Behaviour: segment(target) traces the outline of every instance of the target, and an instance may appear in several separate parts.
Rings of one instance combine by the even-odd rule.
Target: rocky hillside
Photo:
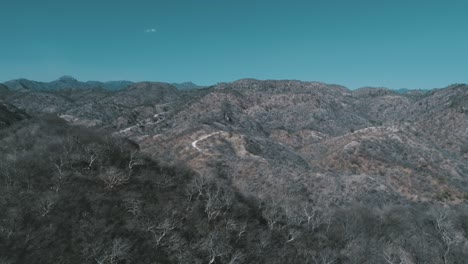
[[[24,111],[20,110],[13,106],[5,102],[0,99],[0,129],[5,128],[17,122],[28,118],[28,116]]]
[[[380,201],[382,197],[418,201],[435,201],[448,192],[451,202],[461,202],[468,192],[466,185],[468,136],[467,130],[467,86],[457,85],[438,90],[399,93],[383,88],[364,88],[352,91],[341,86],[315,82],[285,81],[263,81],[245,79],[230,83],[223,83],[206,89],[182,91],[171,85],[163,83],[137,83],[118,91],[99,89],[83,89],[59,91],[30,91],[7,94],[6,100],[29,113],[53,113],[74,124],[103,127],[116,135],[133,139],[140,145],[141,149],[156,158],[172,162],[184,162],[201,173],[211,173],[221,165],[227,168],[236,187],[246,194],[265,199],[269,195],[277,196],[292,192],[294,199],[304,199],[308,192],[315,192],[319,189],[332,200],[342,203],[363,199]]]
[[[466,183],[468,168],[466,164],[467,128],[467,114],[462,102],[468,91],[467,86],[451,87],[420,95],[400,94],[384,89],[363,89],[352,91],[340,86],[292,81],[268,81],[242,80],[210,88],[210,92],[179,109],[167,113],[168,118],[156,124],[152,124],[126,135],[135,139],[145,151],[159,157],[185,161],[200,171],[209,171],[221,165],[226,166],[236,186],[247,194],[263,197],[293,192],[300,193],[296,197],[318,190],[342,202],[365,199],[377,202],[383,197],[424,201],[439,200],[442,194],[449,193],[451,202],[460,202],[468,191]]]
[[[9,88],[6,86],[2,84],[0,84],[0,95],[1,95],[5,94],[9,92]]]
[[[344,87],[317,82],[283,81],[244,79],[231,83],[223,83],[207,88],[183,91],[170,84],[145,82],[133,84],[118,91],[102,89],[33,90],[6,92],[3,99],[34,118],[50,114],[78,127],[86,126],[117,140],[131,140],[141,156],[169,167],[187,167],[194,178],[178,183],[176,200],[185,192],[195,204],[180,203],[194,211],[176,217],[198,219],[188,232],[180,226],[164,229],[160,218],[159,244],[167,234],[171,241],[161,245],[161,262],[203,263],[462,263],[468,248],[466,222],[462,220],[468,200],[468,85],[455,85],[431,91],[407,91],[399,93],[383,88],[364,88],[352,91]],[[75,161],[82,165],[69,164],[71,171],[81,166],[80,172],[88,180],[97,175],[105,175],[108,166],[116,167],[125,172],[126,166],[107,161],[97,172],[87,172],[83,161]],[[171,181],[150,168],[141,175],[154,174],[162,183]],[[208,216],[208,225],[204,225],[195,208]],[[132,150],[127,150],[123,160],[130,163]],[[105,149],[106,142],[98,140],[94,143]],[[231,208],[234,199],[243,209]],[[255,252],[272,257],[258,259]],[[231,230],[227,226],[231,221],[237,227]],[[175,253],[182,248],[190,255]],[[103,248],[96,255],[105,254],[107,249]],[[247,230],[239,229],[245,221]],[[218,209],[210,211],[214,202]],[[451,234],[448,242],[443,234]],[[126,244],[137,243],[131,238]],[[186,210],[176,207],[177,213]],[[143,188],[135,182],[135,189]],[[245,231],[250,235],[241,239]],[[140,201],[150,202],[141,197]]]
[[[112,129],[126,128],[135,125],[139,122],[152,122],[156,113],[166,111],[182,100],[189,100],[191,92],[179,92],[174,86],[163,83],[152,83],[147,82],[131,85],[124,89],[117,91],[111,91],[100,88],[81,89],[51,90],[42,91],[36,90],[17,91],[5,95],[6,100],[31,114],[44,113],[54,113],[75,124],[87,126],[102,126]]]

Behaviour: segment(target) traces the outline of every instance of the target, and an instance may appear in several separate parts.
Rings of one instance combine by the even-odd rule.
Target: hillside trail
[[[197,143],[210,137],[219,134],[221,134],[221,131],[219,131],[206,135],[202,136],[195,140],[191,143],[192,147],[196,149],[197,150],[202,153],[208,154],[210,153],[206,153],[204,150],[197,146]]]

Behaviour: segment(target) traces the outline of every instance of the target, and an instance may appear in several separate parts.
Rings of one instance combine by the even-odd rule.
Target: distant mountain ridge
[[[50,82],[40,82],[22,78],[8,81],[0,85],[6,87],[0,87],[0,93],[7,88],[13,91],[54,91],[70,89],[96,89],[98,88],[112,91],[121,90],[133,84],[139,83],[141,82],[135,82],[123,80],[117,81],[85,81],[87,82],[80,81],[71,76],[66,75]],[[179,90],[189,90],[205,88],[205,86],[200,86],[192,82],[185,82],[181,83],[170,83]]]
[[[179,90],[189,90],[205,88],[207,86],[200,86],[192,82],[185,82],[181,83],[172,83],[172,85],[176,87]]]
[[[5,87],[12,91],[53,91],[71,89],[101,89],[115,91],[123,89],[133,84],[142,83],[147,81],[141,81],[135,82],[123,80],[113,81],[80,81],[73,77],[68,75],[64,75],[56,80],[49,82],[45,82],[35,81],[23,78],[11,80],[4,83],[0,83],[0,92],[5,92]],[[366,86],[350,90],[367,90],[367,89],[392,92],[400,94],[412,94],[416,93],[418,94],[430,91],[437,88],[422,89],[400,88],[374,87],[367,86]],[[190,81],[177,83],[167,83],[173,86],[179,90],[195,90],[210,87],[196,84]],[[241,79],[235,82],[243,82],[257,80],[249,78],[250,79]],[[225,84],[227,83],[221,82],[220,84]],[[285,81],[292,81],[290,80],[282,80]],[[458,84],[453,84],[453,86]]]
[[[107,90],[119,90],[124,88],[134,83],[133,82],[127,81],[110,81],[106,82],[92,81],[82,82],[70,76],[63,76],[58,79],[54,81],[48,82],[42,82],[34,81],[26,79],[18,79],[9,81],[4,83],[10,90],[17,91],[52,91],[68,89],[86,89],[101,88]]]

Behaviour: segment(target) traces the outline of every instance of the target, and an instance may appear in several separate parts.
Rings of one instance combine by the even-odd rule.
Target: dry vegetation
[[[0,97],[12,104],[0,103],[0,263],[336,263],[465,263],[468,252],[468,147],[467,86],[459,85],[425,93],[398,94],[385,89],[365,89],[350,91],[340,86],[292,81],[268,81],[243,80],[196,91],[177,91],[171,85],[143,83],[118,91],[93,90],[25,91],[0,93]]]

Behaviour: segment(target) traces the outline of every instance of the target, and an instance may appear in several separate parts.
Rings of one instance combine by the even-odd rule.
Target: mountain
[[[394,91],[401,94],[408,93],[408,92],[413,90],[405,88],[401,88],[399,89],[395,89]]]
[[[54,113],[74,123],[89,126],[103,125],[110,128],[125,128],[136,125],[140,122],[151,122],[156,113],[167,111],[167,109],[172,108],[190,97],[191,91],[183,92],[178,91],[175,87],[169,84],[163,83],[142,82],[130,85],[128,87],[118,90],[108,90],[101,88],[73,89],[57,90],[52,91],[28,90],[7,94],[7,100],[16,105],[30,114],[43,113]]]
[[[0,240],[0,252],[7,252],[12,263],[28,263],[37,259],[42,263],[50,263],[57,259],[72,263],[146,263],[155,261],[164,263],[464,263],[468,241],[468,85],[459,84],[440,89],[400,93],[386,88],[365,88],[350,90],[343,86],[319,82],[244,79],[200,89],[181,90],[169,83],[140,82],[115,91],[99,87],[83,89],[19,89],[6,93],[2,99],[32,118],[0,131],[0,161],[0,176],[8,183],[0,186],[6,198],[0,200],[2,236],[11,240]],[[78,85],[74,78],[63,78],[60,82]]]
[[[402,95],[387,89],[362,89],[350,91],[341,86],[293,81],[260,81],[247,79],[215,86],[208,93],[176,110],[166,114],[167,118],[163,121],[143,127],[134,135],[128,135],[139,143],[143,151],[161,159],[180,160],[202,173],[213,173],[221,163],[230,174],[234,185],[246,195],[253,195],[264,199],[271,195],[277,196],[281,193],[294,193],[295,199],[310,192],[316,192],[319,185],[323,194],[332,200],[344,203],[354,200],[385,201],[384,197],[391,195],[391,199],[416,200],[436,200],[441,192],[449,192],[454,200],[462,199],[468,190],[459,181],[466,182],[467,162],[460,147],[468,144],[466,129],[468,122],[463,99],[468,91],[466,86],[439,90],[426,95],[416,96]],[[332,186],[344,188],[339,192],[331,190]],[[461,103],[450,103],[459,97]],[[350,186],[350,179],[354,179]]]
[[[87,85],[91,87],[99,87],[108,90],[120,90],[125,88],[135,83],[128,81],[111,81],[103,82],[91,81],[87,81],[86,84]]]
[[[35,91],[10,94],[7,98],[9,102],[31,114],[39,112],[56,114],[74,124],[105,127],[118,135],[128,137],[137,142],[142,150],[155,158],[170,162],[181,161],[200,173],[212,173],[220,162],[229,170],[234,184],[244,195],[254,195],[262,199],[273,193],[296,192],[331,173],[336,186],[346,186],[349,177],[360,177],[361,188],[333,194],[335,200],[344,203],[357,199],[371,199],[389,194],[400,199],[435,200],[439,194],[447,190],[460,200],[468,190],[456,182],[468,180],[463,175],[468,171],[463,154],[468,143],[466,132],[467,90],[465,85],[453,86],[420,94],[410,93],[401,94],[386,88],[363,88],[351,91],[343,86],[312,82],[243,79],[232,83],[224,83],[202,90],[180,90],[171,84],[145,82],[133,84],[121,90],[92,89],[50,92]],[[78,83],[73,78],[61,78],[60,83]],[[420,182],[416,185],[401,180],[409,177]],[[382,192],[369,192],[381,185],[387,188]],[[275,176],[280,170],[284,175],[279,182]],[[398,173],[389,174],[388,168],[398,168]],[[375,184],[368,185],[369,176],[377,180]],[[260,183],[266,179],[273,181]]]
[[[16,91],[20,91],[32,89],[41,90],[43,90],[44,84],[40,82],[31,81],[26,79],[18,79],[16,80],[12,80],[5,83],[3,84],[6,86],[11,90]]]
[[[5,84],[10,90],[21,91],[53,91],[69,89],[86,89],[101,88],[109,90],[118,90],[126,87],[132,84],[132,82],[126,81],[120,81],[100,82],[94,81],[82,82],[70,76],[63,76],[58,79],[54,81],[50,82],[38,82],[25,79],[19,79],[6,82]]]
[[[450,192],[454,201],[461,200],[468,191],[465,177],[468,170],[465,154],[468,143],[467,126],[467,85],[461,85],[420,93],[400,93],[384,88],[363,88],[352,91],[342,86],[313,82],[242,79],[231,83],[224,83],[202,90],[180,90],[171,84],[145,82],[133,84],[118,91],[95,89],[48,92],[41,91],[14,93],[7,97],[8,101],[32,115],[38,112],[53,113],[74,124],[103,127],[118,135],[130,138],[139,144],[142,151],[157,159],[169,162],[181,162],[200,173],[214,173],[221,163],[230,173],[232,182],[241,193],[263,199],[275,193],[296,193],[293,197],[300,200],[302,196],[310,191],[316,192],[317,182],[324,181],[321,193],[340,203],[364,199],[376,201],[389,195],[395,199],[424,201],[437,200],[440,193]],[[361,185],[358,189],[347,185],[351,177]],[[340,192],[331,192],[330,186],[349,186]],[[73,78],[62,78],[59,82],[77,83]],[[324,182],[333,180],[333,185]],[[283,176],[277,178],[279,171]]]
[[[70,76],[64,76],[52,82],[38,82],[25,79],[19,79],[6,82],[5,85],[9,87],[10,90],[19,91],[27,91],[25,90],[38,91],[58,90],[61,89],[77,89],[85,87],[85,85],[77,80]]]
[[[172,85],[176,87],[179,90],[187,90],[198,89],[205,88],[205,86],[200,86],[192,82],[184,82],[182,83],[172,83]]]

